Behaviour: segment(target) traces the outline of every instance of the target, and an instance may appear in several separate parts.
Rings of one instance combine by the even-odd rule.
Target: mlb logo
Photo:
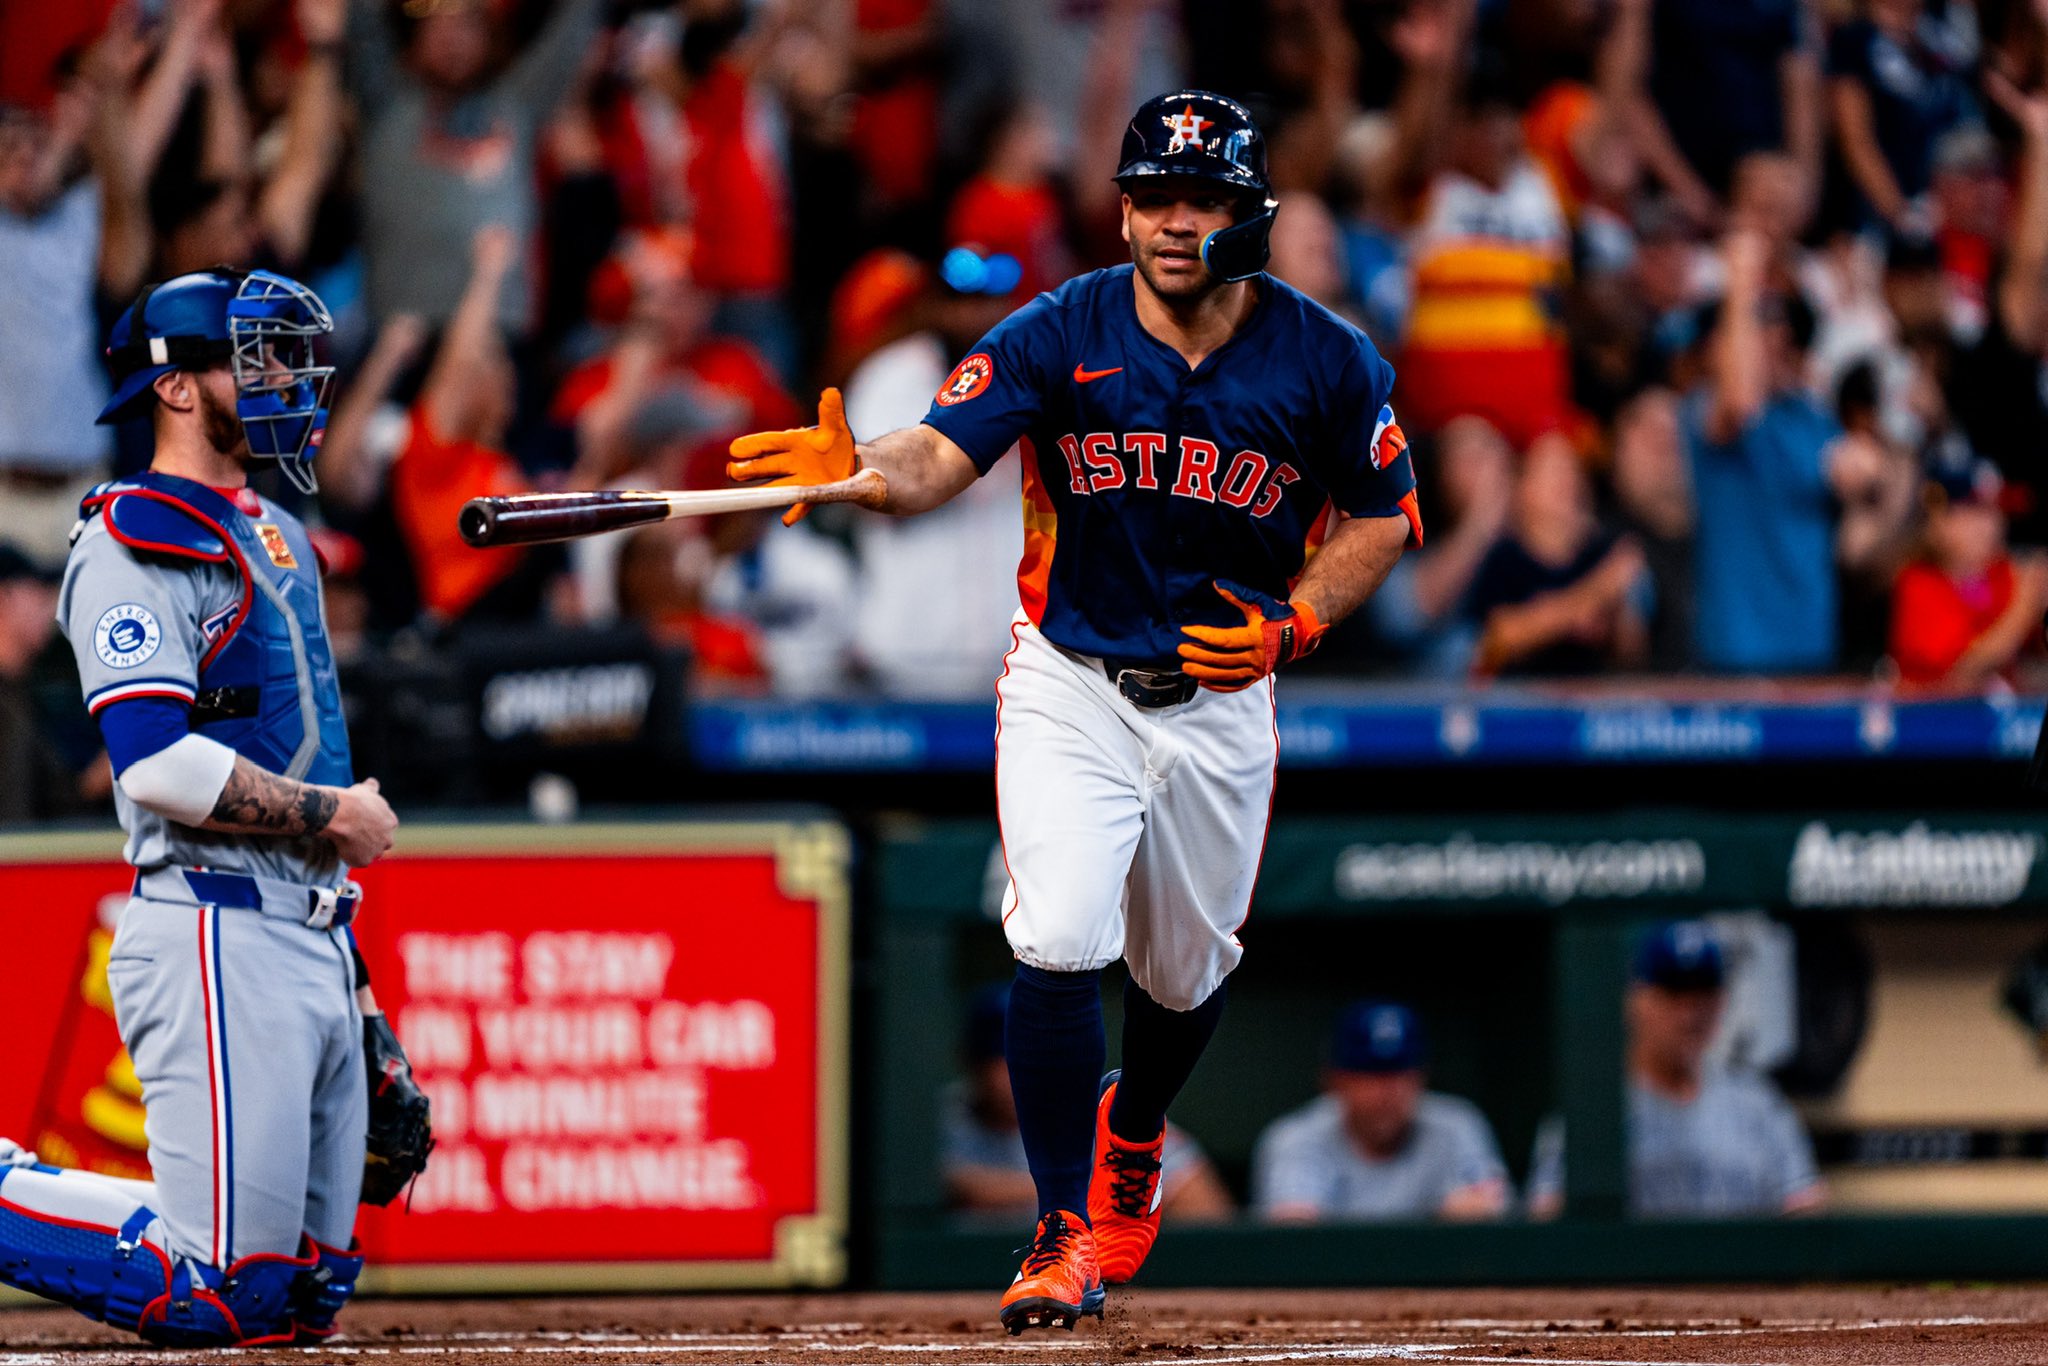
[[[294,569],[298,567],[298,563],[280,528],[274,524],[257,524],[256,529],[259,538],[271,562],[279,568]]]

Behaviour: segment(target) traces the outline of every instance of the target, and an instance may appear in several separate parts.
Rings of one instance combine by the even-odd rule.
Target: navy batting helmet
[[[1211,181],[1235,191],[1240,201],[1237,223],[1209,235],[1201,247],[1201,258],[1212,274],[1225,281],[1245,280],[1261,272],[1269,257],[1269,237],[1278,206],[1271,195],[1265,140],[1247,108],[1235,101],[1207,91],[1185,90],[1155,96],[1138,109],[1124,135],[1115,181],[1128,193],[1134,180],[1150,177],[1185,176]]]
[[[332,318],[318,297],[305,285],[270,272],[219,268],[185,274],[145,288],[112,327],[107,352],[116,388],[97,419],[102,423],[122,422],[146,412],[156,378],[173,370],[230,364],[237,390],[237,407],[253,457],[275,460],[292,482],[310,494],[316,487],[310,465],[325,419],[324,399],[334,368],[316,363],[314,340],[333,329]]]

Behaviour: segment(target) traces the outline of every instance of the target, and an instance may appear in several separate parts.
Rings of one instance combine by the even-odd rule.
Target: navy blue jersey
[[[1014,442],[1021,445],[1026,545],[1019,572],[1021,605],[1049,640],[1076,652],[1128,660],[1173,661],[1183,624],[1243,625],[1243,616],[1215,592],[1214,579],[1234,580],[1284,600],[1331,523],[1331,508],[1359,517],[1407,516],[1420,537],[1412,467],[1388,403],[1395,374],[1364,333],[1270,275],[1257,277],[1258,304],[1240,331],[1191,371],[1179,353],[1144,330],[1137,316],[1131,265],[1083,275],[1029,303],[995,327],[955,369],[924,419],[987,472]]]

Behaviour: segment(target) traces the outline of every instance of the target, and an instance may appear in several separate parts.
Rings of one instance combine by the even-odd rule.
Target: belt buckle
[[[308,888],[312,908],[306,922],[308,926],[317,930],[326,930],[332,925],[340,908],[341,895],[337,889],[324,887]]]
[[[1177,704],[1186,700],[1181,676],[1126,668],[1118,672],[1116,683],[1120,695],[1133,705],[1148,709]]]

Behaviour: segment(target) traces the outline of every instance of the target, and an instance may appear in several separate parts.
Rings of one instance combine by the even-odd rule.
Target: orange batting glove
[[[842,396],[837,388],[827,388],[821,393],[817,426],[740,436],[730,443],[727,476],[737,482],[763,483],[763,487],[807,486],[832,483],[851,477],[859,468],[856,444],[845,417]],[[783,525],[792,526],[810,510],[810,504],[798,502],[782,515]]]
[[[1306,603],[1296,600],[1284,603],[1258,591],[1225,580],[1212,581],[1219,594],[1244,613],[1246,623],[1240,627],[1185,626],[1180,629],[1187,639],[1176,651],[1184,662],[1183,671],[1210,689],[1223,692],[1240,691],[1280,667],[1313,652],[1326,629]]]

